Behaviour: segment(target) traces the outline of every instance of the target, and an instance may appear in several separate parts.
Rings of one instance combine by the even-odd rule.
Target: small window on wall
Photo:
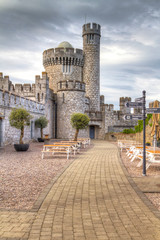
[[[38,102],[40,102],[40,94],[38,92],[37,97]]]
[[[94,34],[88,34],[87,37],[87,43],[91,44],[94,43]]]
[[[64,72],[62,73],[71,73],[72,71],[72,65],[68,64],[63,64],[63,66],[61,67],[63,67],[62,71]]]

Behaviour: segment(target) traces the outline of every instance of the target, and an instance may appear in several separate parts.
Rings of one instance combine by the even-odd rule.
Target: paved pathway
[[[43,202],[38,212],[18,212],[14,211],[10,212],[4,211],[0,213],[2,216],[0,219],[0,239],[9,239],[50,240],[50,239],[57,240],[121,240],[139,240],[143,239],[148,240],[160,240],[160,221],[146,205],[135,191],[125,175],[120,164],[118,152],[116,146],[103,141],[94,141],[95,146],[82,155],[80,155],[58,179]]]

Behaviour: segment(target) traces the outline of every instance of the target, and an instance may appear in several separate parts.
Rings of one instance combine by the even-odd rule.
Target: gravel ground
[[[28,152],[16,152],[13,146],[8,146],[0,150],[0,209],[11,209],[28,210],[32,208],[39,195],[50,182],[53,178],[57,176],[67,165],[73,161],[73,157],[68,160],[67,161],[66,157],[62,158],[53,158],[48,156],[42,160],[41,155],[41,151],[44,143],[31,143]],[[131,164],[128,157],[126,156],[125,152],[122,152],[121,156],[124,164],[129,174],[133,177],[142,177],[142,168],[137,168],[138,161],[136,160]],[[146,195],[160,211],[160,193],[146,193]],[[147,170],[147,175],[150,176],[160,175],[160,167],[152,167]],[[81,152],[87,151],[84,148]]]
[[[16,152],[13,146],[7,146],[4,150],[0,149],[0,209],[31,209],[34,203],[37,199],[39,195],[51,180],[65,168],[69,163],[73,161],[74,157],[72,157],[67,161],[66,156],[57,158],[46,156],[43,160],[41,157],[41,151],[44,143],[31,143],[28,152]],[[85,151],[84,148],[81,152]]]
[[[125,166],[128,172],[131,177],[143,177],[142,174],[142,167],[137,167],[137,165],[139,162],[139,160],[135,160],[132,162],[130,162],[130,160],[127,156],[125,151],[124,150],[121,154],[121,156],[123,163]],[[160,212],[160,193],[145,193],[145,194],[148,198],[156,207]],[[147,168],[147,176],[160,176],[160,167],[154,166],[150,166],[148,170]]]

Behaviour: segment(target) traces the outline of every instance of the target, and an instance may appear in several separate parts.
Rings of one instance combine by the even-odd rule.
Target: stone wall
[[[57,137],[60,138],[72,139],[73,138],[75,133],[75,129],[72,128],[70,121],[72,113],[84,113],[85,111],[85,92],[83,91],[79,91],[73,90],[75,91],[59,91],[57,94],[57,119],[58,117],[57,128],[58,130]],[[89,135],[89,130],[80,130],[79,135],[79,137],[88,137]]]
[[[108,140],[108,136],[110,135],[114,135],[115,136],[117,140],[133,140],[139,142],[139,143],[143,143],[143,130],[142,132],[134,134],[129,134],[119,133],[121,132],[117,133],[107,133],[105,137],[106,140]],[[148,126],[146,126],[146,142],[152,143],[151,144],[152,146],[153,137],[151,137],[151,128],[148,124]]]
[[[43,54],[43,64],[49,78],[49,87],[55,92],[53,93],[57,93],[57,86],[58,82],[63,81],[70,81],[68,80],[74,81],[78,81],[82,82],[82,76],[83,56],[83,51],[79,49],[65,48],[67,49],[61,48],[56,48],[54,49],[49,49],[44,51]]]
[[[152,143],[151,144],[152,146],[153,137],[151,137],[151,128],[148,124],[146,127],[146,142]],[[143,143],[143,130],[141,133],[137,133],[136,136],[136,140],[142,143]]]
[[[49,87],[49,80],[47,75],[46,72],[42,72],[42,77],[39,76],[41,75],[37,75],[35,78],[35,84],[16,84],[14,85],[11,80],[10,82],[9,76],[4,76],[3,78],[3,73],[0,73],[0,89],[14,93],[17,95],[24,97],[25,97],[31,100],[40,102],[44,104],[45,104],[46,97],[46,93]]]
[[[0,118],[2,122],[1,136],[0,137],[1,141],[1,145],[9,144],[10,143],[14,143],[18,142],[20,134],[19,130],[10,126],[9,121],[9,116],[12,109],[22,107],[29,111],[32,116],[31,122],[31,126],[26,126],[25,128],[25,132],[24,141],[27,142],[32,138],[35,138],[40,137],[40,129],[36,129],[34,124],[35,120],[41,116],[47,115],[47,112],[50,113],[50,109],[49,108],[45,108],[45,105],[19,96],[9,92],[0,90]],[[46,129],[44,129],[44,133],[48,134],[51,128],[52,123],[51,125],[50,123]]]

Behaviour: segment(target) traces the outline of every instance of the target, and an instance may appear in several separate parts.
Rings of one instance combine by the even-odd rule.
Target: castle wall
[[[4,76],[3,78],[3,73],[0,73],[0,89],[14,93],[20,96],[25,97],[31,100],[40,102],[44,104],[45,104],[46,98],[46,93],[48,88],[49,90],[49,80],[46,72],[42,72],[42,79],[38,74],[35,79],[35,84],[17,84],[13,85],[12,83],[13,82],[9,80],[9,76]]]
[[[129,97],[121,97],[119,102],[120,110],[123,114],[130,114],[131,113],[131,109],[126,107],[125,104],[127,102],[131,102],[131,98]]]
[[[44,104],[39,103],[19,96],[5,91],[0,90],[0,118],[2,122],[2,130],[0,138],[1,140],[1,145],[17,143],[19,139],[20,134],[19,130],[15,128],[10,126],[9,121],[9,116],[12,109],[22,107],[29,111],[32,116],[31,122],[33,123],[29,126],[26,126],[25,129],[24,142],[27,142],[32,139],[37,139],[35,138],[40,137],[40,129],[35,128],[35,123],[34,125],[35,120],[41,116],[47,115],[47,112],[50,112],[50,109],[46,108]],[[47,128],[44,129],[44,134],[48,134],[48,132],[51,127],[51,123],[50,123]]]
[[[124,129],[129,128],[133,128],[134,130],[134,126],[137,124],[137,120],[135,120],[127,121],[123,119],[124,114],[127,114],[128,108],[124,107],[122,110],[124,111],[114,111],[114,106],[111,104],[104,104],[102,108],[105,116],[103,121],[105,122],[104,127],[105,133],[114,132],[122,132]]]
[[[9,78],[9,76],[4,76],[3,78],[3,74],[4,73],[0,72],[0,89],[2,89],[6,91],[10,91],[14,90],[14,87],[12,83]]]

